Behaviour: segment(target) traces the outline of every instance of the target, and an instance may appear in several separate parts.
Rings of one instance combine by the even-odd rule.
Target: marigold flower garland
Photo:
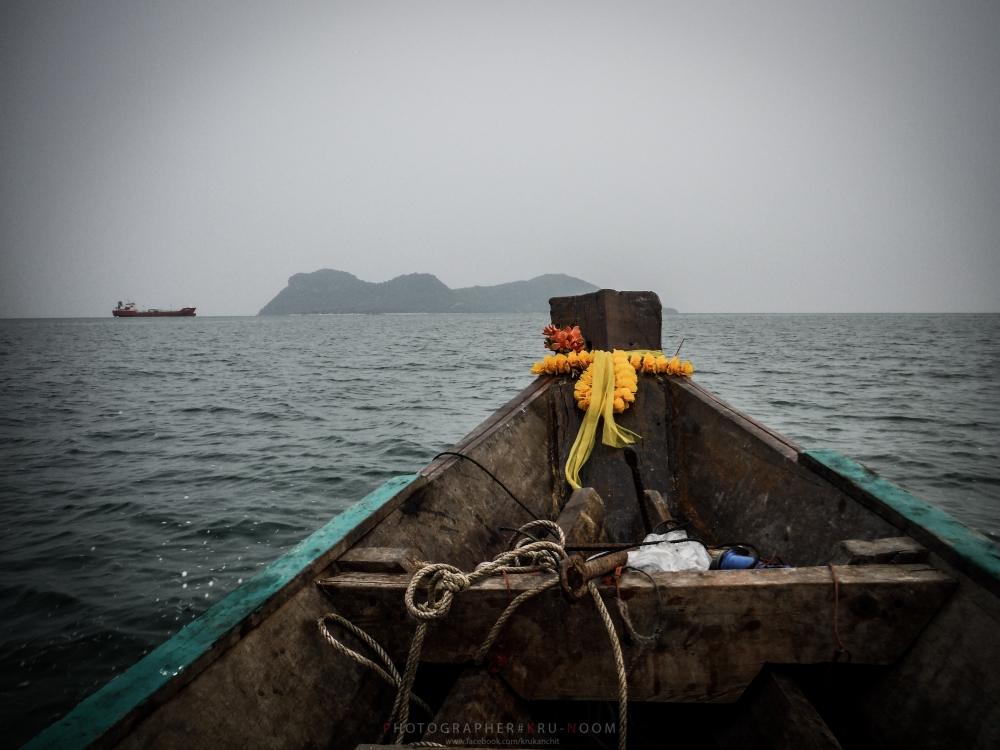
[[[550,375],[567,374],[583,371],[592,364],[593,358],[592,353],[587,351],[572,351],[568,354],[561,354],[549,355],[532,365],[532,372],[537,375],[546,374]]]
[[[634,402],[637,389],[637,374],[626,353],[621,350],[613,350],[612,357],[614,372],[613,410],[617,414],[623,413],[630,404]],[[585,412],[589,407],[591,402],[593,379],[593,367],[589,365],[577,380],[574,390],[574,394],[578,407]]]
[[[559,328],[551,324],[543,330],[546,348],[556,352],[533,364],[532,372],[537,375],[579,375],[574,387],[574,398],[579,408],[585,412],[576,438],[568,454],[565,469],[566,480],[575,490],[581,487],[580,471],[589,458],[597,435],[598,423],[603,417],[602,444],[620,449],[634,442],[638,435],[615,423],[614,414],[622,414],[636,399],[638,373],[690,377],[695,369],[690,361],[683,361],[676,355],[668,359],[662,352],[646,351],[586,351],[584,338],[578,326]]]
[[[622,413],[635,400],[637,373],[691,377],[694,372],[693,364],[676,356],[669,358],[659,352],[627,352],[615,349],[612,353],[615,366],[615,413]],[[566,375],[581,373],[574,390],[578,407],[585,412],[589,405],[592,376],[591,369],[594,353],[584,350],[578,351],[570,350],[568,354],[559,353],[547,356],[532,365],[531,371],[537,375]]]

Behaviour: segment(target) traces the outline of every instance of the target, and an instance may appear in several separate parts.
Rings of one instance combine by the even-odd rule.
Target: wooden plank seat
[[[348,571],[370,573],[413,573],[419,566],[420,557],[418,552],[412,548],[356,546],[348,550],[336,560],[337,571],[344,572]]]
[[[831,563],[854,565],[912,563],[928,563],[928,550],[909,537],[889,537],[872,540],[845,540],[840,542],[831,557]]]
[[[837,593],[830,567],[664,573],[649,577],[626,570],[618,587],[636,631],[648,634],[659,624],[662,630],[658,645],[635,656],[638,647],[629,644],[615,603],[616,587],[606,580],[599,587],[621,637],[626,660],[636,659],[628,681],[630,701],[685,702],[735,702],[765,664],[807,664],[833,662],[840,647],[835,629],[853,664],[891,664],[910,646],[950,594],[956,583],[934,568],[918,564],[836,567]],[[618,684],[606,632],[591,600],[569,603],[557,587],[532,598],[517,610],[491,651],[491,660],[515,692],[526,700],[616,700]],[[469,663],[492,625],[512,598],[544,582],[539,573],[485,579],[457,595],[448,617],[430,626],[420,660],[429,663]],[[336,610],[382,643],[397,659],[404,656],[414,629],[402,602],[410,575],[345,572],[317,582],[331,597]]]

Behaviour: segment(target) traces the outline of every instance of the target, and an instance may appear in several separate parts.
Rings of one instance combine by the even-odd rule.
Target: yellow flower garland
[[[637,373],[691,377],[695,370],[693,364],[676,356],[668,358],[661,353],[648,351],[630,352],[616,350],[612,353],[616,374],[614,412],[621,413],[635,400]],[[566,375],[576,372],[582,372],[574,390],[579,408],[585,411],[589,405],[592,382],[592,367],[595,352],[582,351],[547,356],[532,365],[531,372],[537,375]]]
[[[630,357],[630,363],[636,370],[648,374],[664,374],[691,377],[695,371],[692,363],[686,360],[682,361],[678,356],[667,358],[662,353],[648,352],[631,352]]]
[[[561,354],[549,355],[532,366],[531,370],[535,375],[549,374],[547,375],[568,374],[572,371],[585,370],[593,361],[592,353],[587,351],[576,352],[572,351],[568,354]]]
[[[637,379],[636,370],[630,362],[626,352],[615,349],[612,353],[612,360],[614,371],[613,412],[621,414],[635,399],[635,394],[637,390]],[[593,382],[593,364],[590,364],[577,381],[574,390],[575,399],[579,408],[584,411],[590,407]]]

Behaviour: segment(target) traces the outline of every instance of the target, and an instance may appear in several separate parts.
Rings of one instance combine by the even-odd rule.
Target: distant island
[[[311,273],[298,273],[289,278],[288,285],[260,310],[259,315],[327,313],[376,313],[451,312],[480,313],[547,312],[549,297],[575,295],[598,290],[597,286],[577,278],[562,274],[547,274],[530,279],[491,286],[479,286],[451,289],[432,274],[418,273],[403,275],[381,283],[366,282],[347,272],[323,268]]]

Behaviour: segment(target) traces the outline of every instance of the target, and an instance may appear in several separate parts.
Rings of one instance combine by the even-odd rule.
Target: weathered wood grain
[[[661,493],[655,490],[645,490],[644,495],[647,517],[650,519],[651,525],[654,529],[658,524],[673,520],[668,506]]]
[[[341,571],[346,571],[376,573],[414,573],[421,556],[415,549],[395,547],[370,547],[356,546],[337,558],[336,567]]]
[[[802,664],[831,662],[835,653],[833,584],[829,568],[814,568],[655,574],[652,581],[636,573],[625,573],[619,586],[635,627],[649,633],[659,618],[664,630],[659,647],[642,655],[630,679],[630,699],[646,701],[735,701],[765,663]],[[570,605],[555,588],[530,600],[513,616],[497,645],[510,658],[502,674],[514,690],[526,700],[614,700],[617,682],[604,629],[589,599]],[[888,664],[900,656],[951,593],[954,581],[928,566],[873,566],[838,567],[840,586],[837,616],[840,635],[855,663]],[[524,575],[484,581],[457,596],[449,618],[431,627],[421,658],[429,663],[460,663],[471,659],[494,621],[512,597],[543,582],[540,576]],[[406,615],[401,603],[408,576],[344,574],[322,581],[340,612],[400,653],[405,652],[411,630],[396,625]],[[608,601],[615,595],[615,586],[601,585],[602,594]]]
[[[557,297],[550,299],[551,320],[557,327],[579,325],[587,343],[587,348],[610,351],[614,349],[632,350],[641,349],[660,350],[661,344],[662,307],[656,294],[652,292],[620,291],[603,289],[593,293],[569,297]]]
[[[604,520],[604,504],[602,498],[593,488],[583,487],[574,491],[556,522],[565,532],[567,544],[582,544],[603,541],[605,537]]]
[[[1000,606],[989,593],[963,582],[961,589],[921,634],[920,638],[895,668],[878,680],[859,686],[857,722],[862,725],[872,747],[917,748],[929,750],[996,750],[1000,745]]]
[[[797,447],[729,406],[696,383],[682,378],[667,378],[663,381],[667,392],[670,465],[673,479],[667,499],[688,522],[695,535],[712,544],[750,542],[766,557],[778,557],[794,565],[825,564],[834,545],[844,538],[867,539],[899,535],[899,530],[855,502],[817,474],[799,463]]]
[[[929,551],[909,537],[889,537],[873,540],[845,540],[839,543],[831,557],[831,563],[839,565],[889,564],[898,563],[927,563]]]
[[[605,506],[605,526],[608,540],[618,542],[638,542],[645,536],[645,528],[641,508],[646,501],[637,496],[631,470],[622,450],[601,444],[599,429],[598,438],[589,459],[580,472],[582,484],[593,488],[600,494]],[[668,456],[667,406],[663,387],[655,377],[640,377],[636,401],[643,408],[631,408],[615,418],[618,423],[641,437],[633,444],[643,484],[646,488],[663,491],[672,485]],[[560,460],[560,472],[564,471],[566,458],[579,430],[582,415],[574,400],[572,382],[558,383],[552,394],[558,403],[555,416]]]

